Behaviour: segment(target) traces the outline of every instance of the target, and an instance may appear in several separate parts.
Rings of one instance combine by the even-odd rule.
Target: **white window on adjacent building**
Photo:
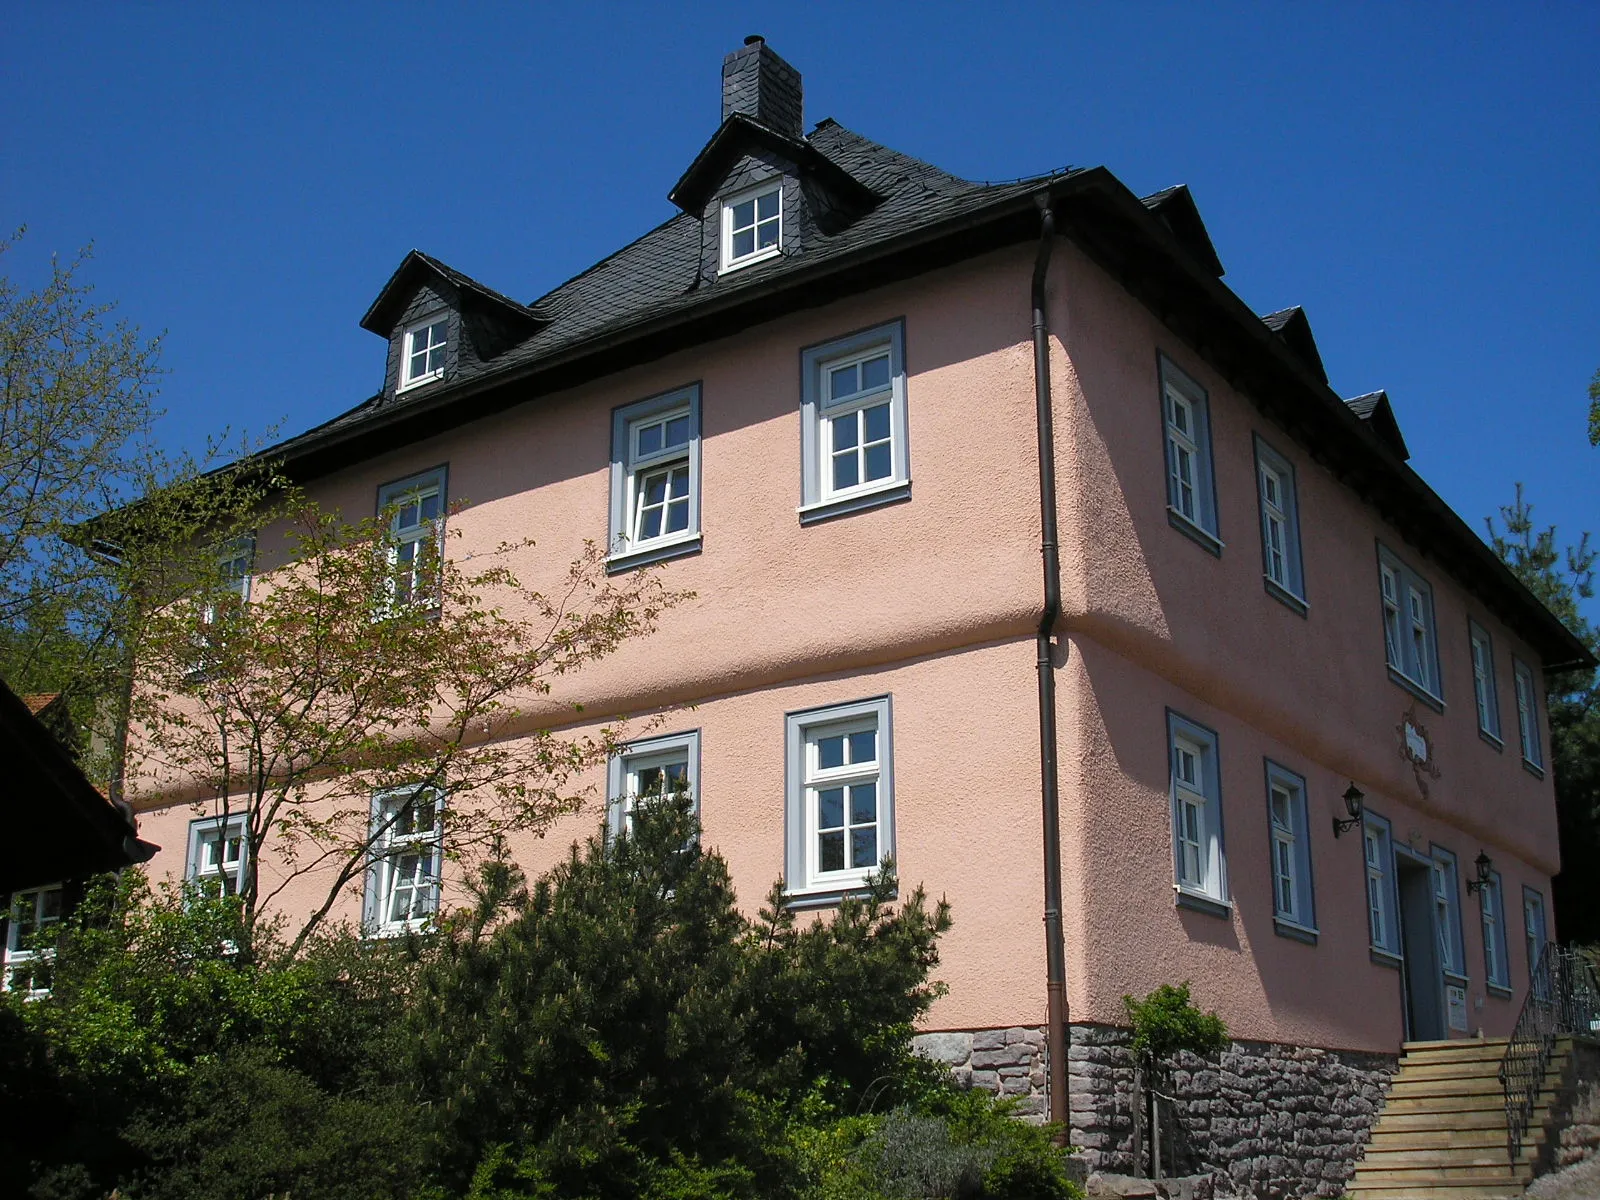
[[[448,336],[448,314],[438,313],[410,326],[405,331],[403,337],[400,390],[437,380],[443,376]]]
[[[1389,821],[1369,811],[1363,818],[1363,834],[1370,943],[1373,949],[1392,957],[1399,957],[1401,950],[1399,933],[1391,835]]]
[[[728,198],[722,202],[721,241],[721,270],[726,271],[746,266],[779,255],[782,245],[782,180],[767,182]]]
[[[1499,872],[1491,872],[1490,879],[1478,893],[1484,946],[1486,978],[1491,987],[1509,991],[1511,986],[1505,925],[1502,884]]]
[[[1269,833],[1271,848],[1271,876],[1273,884],[1274,914],[1279,922],[1307,932],[1315,931],[1315,918],[1305,781],[1301,776],[1269,760],[1266,765]]]
[[[1305,605],[1305,593],[1295,472],[1291,463],[1258,437],[1255,443],[1264,573],[1269,589],[1303,612]]]
[[[1501,739],[1500,722],[1492,643],[1489,633],[1475,622],[1469,622],[1469,629],[1476,712],[1479,731],[1499,745]]]
[[[1430,585],[1386,548],[1379,546],[1380,585],[1383,610],[1385,644],[1388,666],[1402,680],[1436,702],[1443,700],[1439,676],[1432,593]]]
[[[695,384],[616,409],[613,414],[611,482],[610,568],[619,569],[692,552],[700,547],[700,388]]]
[[[236,812],[224,817],[208,817],[190,822],[186,879],[198,890],[210,896],[231,896],[240,894],[243,888],[245,867],[248,857],[247,813]]]
[[[1229,902],[1225,868],[1217,740],[1214,732],[1169,712],[1169,733],[1172,821],[1176,885],[1180,901],[1187,897],[1220,904]]]
[[[1182,522],[1181,528],[1201,534],[1201,542],[1214,550],[1220,550],[1217,518],[1207,395],[1204,389],[1169,360],[1163,358],[1160,364],[1169,514]]]
[[[1523,886],[1523,917],[1526,959],[1531,982],[1534,978],[1548,940],[1544,900],[1539,891]]]
[[[786,720],[786,753],[788,773],[786,879],[789,892],[800,900],[827,900],[860,888],[893,850],[893,793],[892,738],[889,697],[881,697],[861,702],[789,714]]]
[[[390,936],[421,929],[439,912],[444,798],[435,788],[401,788],[379,793],[373,798],[372,837],[365,901],[364,925],[374,936]]]
[[[699,807],[699,731],[685,733],[644,739],[630,744],[610,759],[608,785],[610,800],[608,823],[612,837],[632,833],[635,812],[639,807],[669,796],[688,795],[697,814]]]
[[[910,489],[903,326],[896,322],[802,351],[802,523],[908,497]]]
[[[1467,977],[1460,902],[1460,889],[1457,858],[1453,852],[1438,846],[1432,846],[1431,857],[1434,904],[1434,923],[1438,939],[1441,968],[1447,974],[1462,980]]]
[[[60,884],[13,893],[7,918],[3,971],[0,971],[0,990],[20,992],[30,996],[43,996],[51,987],[50,970],[54,952],[53,930],[64,916],[64,891]]]
[[[446,486],[446,468],[441,467],[384,485],[378,493],[378,513],[387,515],[390,533],[387,552],[391,569],[388,602],[394,609],[413,604],[430,605],[438,603],[437,586],[440,556],[443,550]]]
[[[1542,774],[1543,762],[1535,677],[1531,668],[1519,660],[1513,659],[1521,752],[1524,763]]]

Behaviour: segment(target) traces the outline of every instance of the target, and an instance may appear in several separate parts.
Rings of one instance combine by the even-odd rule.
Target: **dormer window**
[[[724,201],[722,208],[721,267],[724,271],[739,268],[777,255],[781,249],[781,198],[782,184],[779,180],[736,195]]]
[[[443,377],[448,330],[447,315],[440,313],[409,327],[405,330],[400,385],[401,390],[436,380]]]

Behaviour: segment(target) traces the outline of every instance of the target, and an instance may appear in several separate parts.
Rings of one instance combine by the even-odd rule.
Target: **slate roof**
[[[467,296],[474,296],[517,317],[536,323],[540,318],[540,314],[479,282],[420,250],[413,249],[402,261],[361,320],[362,327],[386,337],[391,330],[394,311],[409,301],[412,288],[411,281],[417,273],[432,271]]]
[[[1378,438],[1384,442],[1403,460],[1409,459],[1410,455],[1391,402],[1385,390],[1379,390],[1344,400],[1345,406],[1365,423]]]

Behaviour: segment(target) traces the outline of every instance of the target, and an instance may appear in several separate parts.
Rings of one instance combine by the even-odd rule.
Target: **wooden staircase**
[[[1509,1161],[1504,1095],[1498,1072],[1508,1041],[1501,1039],[1407,1043],[1380,1117],[1372,1131],[1363,1161],[1358,1163],[1346,1193],[1350,1200],[1496,1200],[1523,1195],[1545,1143],[1544,1127],[1570,1055],[1571,1040],[1558,1041],[1518,1161]]]

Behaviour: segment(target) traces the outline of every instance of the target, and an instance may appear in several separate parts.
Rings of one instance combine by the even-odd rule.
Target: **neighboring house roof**
[[[20,698],[31,714],[38,716],[60,700],[60,693],[46,693],[24,695]]]
[[[6,783],[0,790],[0,819],[5,821],[6,837],[0,840],[0,894],[116,869],[147,860],[159,848],[139,840],[132,824],[83,774],[69,752],[35,714],[33,707],[0,682],[0,762],[5,763]]]

